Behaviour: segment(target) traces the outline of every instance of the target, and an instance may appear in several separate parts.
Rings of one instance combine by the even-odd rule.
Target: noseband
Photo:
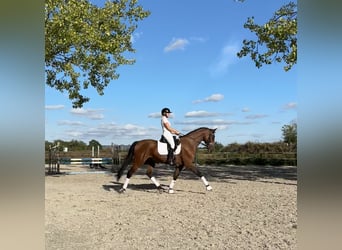
[[[211,141],[211,139],[212,135],[209,135],[209,140],[204,142],[201,142],[201,145],[205,146],[209,151],[210,147],[215,143]]]

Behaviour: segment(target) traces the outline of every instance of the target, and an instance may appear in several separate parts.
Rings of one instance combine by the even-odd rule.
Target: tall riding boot
[[[172,166],[173,164],[174,166],[174,154],[173,149],[169,148],[171,149],[168,150],[167,163]]]

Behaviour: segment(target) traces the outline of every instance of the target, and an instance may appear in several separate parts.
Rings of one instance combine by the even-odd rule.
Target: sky
[[[170,121],[172,126],[184,134],[200,127],[217,128],[216,142],[226,145],[233,143],[260,142],[276,142],[282,140],[282,126],[297,122],[297,97],[296,64],[288,73],[283,70],[283,64],[266,65],[258,69],[249,57],[238,58],[236,54],[242,47],[243,39],[256,39],[255,35],[243,27],[248,17],[254,16],[256,24],[262,24],[272,17],[273,13],[289,1],[262,0],[258,1],[248,0],[242,3],[231,0],[217,0],[213,1],[189,0],[184,1],[170,0],[157,1],[151,0],[140,0],[139,4],[146,10],[151,10],[151,15],[138,23],[138,27],[132,37],[133,46],[137,51],[129,56],[136,59],[136,64],[118,67],[119,79],[111,81],[101,97],[95,90],[87,90],[86,94],[91,100],[80,109],[73,109],[67,94],[45,86],[45,140],[52,142],[56,140],[79,140],[87,143],[93,139],[99,141],[102,145],[121,144],[128,144],[141,139],[159,139],[161,134],[160,115],[161,108],[168,107],[173,113]],[[91,1],[97,4],[104,1]]]

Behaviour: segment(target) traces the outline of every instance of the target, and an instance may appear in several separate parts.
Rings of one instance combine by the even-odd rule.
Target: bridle
[[[210,134],[207,143],[205,140],[204,144],[202,141],[201,144],[201,145],[205,146],[209,151],[210,149],[214,144],[214,140],[213,142],[212,137],[214,133],[212,134]]]

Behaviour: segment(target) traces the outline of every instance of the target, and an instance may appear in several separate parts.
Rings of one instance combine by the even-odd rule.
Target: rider
[[[161,111],[161,123],[163,135],[164,137],[167,141],[170,146],[170,150],[168,147],[168,152],[167,163],[171,165],[174,165],[174,157],[175,141],[174,139],[175,135],[179,135],[181,133],[175,129],[171,127],[171,124],[168,119],[170,114],[172,113],[169,108],[163,108]]]

